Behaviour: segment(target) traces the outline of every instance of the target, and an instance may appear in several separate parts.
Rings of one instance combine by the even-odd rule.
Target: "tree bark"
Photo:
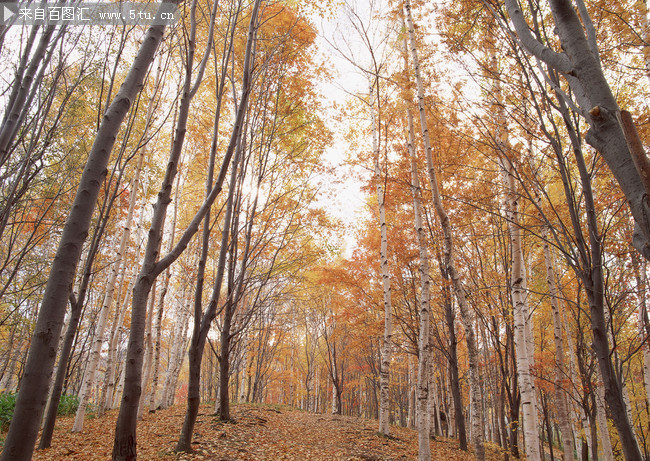
[[[478,352],[473,325],[472,313],[467,302],[465,291],[456,268],[451,224],[442,202],[432,157],[426,113],[424,102],[424,93],[422,80],[420,73],[410,1],[406,0],[404,4],[411,46],[411,51],[417,88],[417,97],[420,116],[420,124],[426,157],[429,183],[432,194],[432,199],[444,236],[444,264],[442,269],[446,279],[451,281],[460,310],[462,322],[465,330],[468,353],[469,367],[470,397],[470,410],[472,430],[471,435],[476,457],[480,460],[486,459],[483,440],[483,416],[481,408],[481,400],[478,371]]]
[[[211,322],[215,318],[225,265],[225,257],[227,250],[228,235],[230,228],[230,219],[227,215],[223,221],[229,225],[224,225],[216,279],[212,297],[206,311],[201,318],[200,324],[195,320],[189,355],[190,367],[187,408],[176,451],[191,451],[191,439],[198,411],[200,387],[200,371],[203,352]],[[235,122],[228,147],[228,151],[231,155],[236,151],[240,153],[239,143],[251,88],[251,72],[253,57],[253,47],[256,37],[258,14],[261,0],[255,0],[251,13],[244,59],[242,89]],[[239,162],[238,156],[233,162],[231,176],[231,187],[229,191],[228,208],[232,214],[232,194],[234,194],[234,180]],[[227,170],[227,164],[225,160],[216,183],[220,184],[224,181]],[[221,359],[223,362],[223,349]]]
[[[546,267],[547,284],[549,289],[550,298],[553,317],[555,350],[555,379],[554,383],[555,401],[562,438],[562,442],[565,461],[574,461],[574,450],[570,419],[567,401],[568,396],[562,382],[566,382],[568,377],[565,362],[565,350],[562,329],[562,320],[560,310],[560,299],[557,287],[556,276],[555,260],[550,247],[548,230],[545,225],[542,230],[542,236],[544,248],[544,256]]]
[[[104,179],[108,162],[117,134],[124,118],[137,94],[141,90],[144,79],[163,35],[165,26],[151,26],[148,31],[121,88],[105,114],[90,152],[72,208],[66,222],[46,286],[17,401],[14,414],[0,460],[27,460],[31,458],[48,393],[49,382],[53,368],[67,304],[83,244],[86,239],[99,191]]]
[[[390,368],[392,341],[392,314],[390,276],[388,268],[387,247],[387,229],[385,207],[385,193],[380,166],[380,136],[381,122],[379,86],[379,77],[375,76],[373,85],[371,87],[371,107],[372,141],[374,161],[374,170],[379,210],[379,220],[381,237],[380,256],[380,264],[383,292],[384,316],[384,330],[381,354],[380,379],[379,431],[378,432],[388,436],[390,432],[389,416],[390,412]],[[374,86],[377,90],[376,104],[378,108],[379,118],[376,114],[375,100],[372,96]]]
[[[644,186],[640,172],[636,168],[619,121],[620,109],[603,73],[600,63],[592,25],[582,1],[578,2],[581,9],[579,18],[571,0],[548,0],[563,51],[559,54],[547,47],[533,37],[517,0],[504,0],[521,45],[528,51],[566,77],[576,98],[581,112],[589,124],[590,128],[585,137],[586,141],[601,153],[625,195],[637,226],[634,233],[633,244],[646,259],[650,259],[650,203],[648,199],[650,192]],[[621,434],[625,455],[637,459],[641,456],[637,445],[629,435]],[[617,426],[617,430],[630,433],[629,428]],[[586,26],[589,37],[584,34],[583,22]]]

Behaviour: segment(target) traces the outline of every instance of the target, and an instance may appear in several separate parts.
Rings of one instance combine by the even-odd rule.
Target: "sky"
[[[369,4],[376,4],[375,8],[381,7],[378,2],[368,0],[356,2],[350,1],[333,12],[330,18],[312,20],[313,24],[319,29],[316,41],[321,59],[330,65],[333,75],[333,80],[321,82],[321,92],[327,105],[331,106],[326,113],[328,119],[326,125],[333,131],[334,139],[325,154],[325,160],[333,166],[337,177],[326,186],[328,190],[321,197],[318,204],[324,207],[330,214],[339,219],[347,226],[348,230],[345,234],[343,255],[349,257],[355,247],[355,224],[368,216],[369,209],[366,204],[366,195],[361,191],[361,187],[371,175],[371,164],[366,168],[352,165],[350,156],[354,155],[348,142],[344,139],[347,122],[337,121],[336,117],[348,100],[354,98],[352,94],[368,94],[368,80],[354,63],[365,67],[369,62],[368,54],[358,34],[351,28],[350,21],[346,8],[353,7],[364,22],[368,21],[370,14]],[[366,141],[360,141],[360,147],[366,142],[367,149],[371,148],[371,140],[369,136]]]

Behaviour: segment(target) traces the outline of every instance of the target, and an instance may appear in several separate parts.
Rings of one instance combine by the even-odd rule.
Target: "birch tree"
[[[441,199],[435,167],[433,163],[424,98],[424,87],[420,73],[416,42],[410,0],[404,2],[412,58],[417,89],[417,99],[420,116],[420,124],[422,137],[426,158],[429,183],[434,207],[444,234],[444,262],[442,270],[451,281],[461,313],[461,317],[465,331],[468,351],[469,365],[470,396],[471,434],[476,456],[480,460],[485,458],[480,390],[478,372],[478,353],[473,325],[473,318],[466,296],[465,289],[455,266],[454,248],[451,224]]]
[[[518,37],[520,46],[567,79],[576,101],[567,100],[577,112],[583,116],[589,125],[585,140],[602,154],[627,199],[636,224],[633,241],[634,245],[646,258],[650,260],[650,205],[647,200],[650,189],[642,178],[648,175],[644,153],[637,154],[631,150],[621,125],[621,111],[606,79],[600,62],[596,31],[583,0],[577,0],[577,12],[571,0],[548,0],[563,51],[559,52],[550,48],[535,37],[526,21],[525,16],[517,0],[505,0],[505,5]],[[625,437],[624,445],[635,446]],[[568,97],[562,91],[562,97]],[[626,457],[630,455],[626,449]]]
[[[170,200],[174,178],[177,172],[178,162],[182,150],[191,100],[198,90],[212,47],[213,30],[216,13],[214,8],[210,20],[210,32],[204,56],[194,77],[193,72],[194,39],[196,31],[196,0],[192,5],[190,32],[191,38],[188,53],[183,93],[180,105],[173,146],[170,153],[168,165],[154,210],[143,262],[133,293],[131,324],[127,354],[128,366],[125,371],[124,390],[116,427],[113,454],[115,460],[128,459],[136,456],[136,436],[137,414],[141,388],[144,332],[146,320],[146,308],[149,295],[156,278],[180,256],[198,230],[201,222],[214,201],[221,191],[230,163],[234,153],[246,110],[250,86],[251,59],[254,28],[249,29],[243,73],[242,93],[237,110],[229,144],[224,156],[219,174],[211,190],[172,250],[163,257],[159,259],[159,251],[162,235],[162,228]],[[256,14],[260,0],[257,0],[253,10]]]
[[[203,315],[196,310],[197,304],[195,300],[195,317],[190,348],[190,380],[186,413],[179,440],[176,447],[176,451],[188,451],[192,449],[190,444],[199,404],[200,397],[199,392],[201,362],[204,348],[210,326],[217,312],[218,302],[225,265],[225,258],[227,251],[228,234],[230,230],[230,216],[232,212],[232,200],[234,192],[234,180],[239,162],[241,134],[244,127],[244,122],[252,85],[252,69],[260,6],[262,0],[255,0],[251,11],[244,60],[240,99],[238,103],[235,126],[231,134],[227,155],[231,156],[237,153],[232,165],[229,194],[227,201],[227,209],[224,224],[216,276],[211,299]],[[223,167],[216,181],[220,188],[225,178],[227,169]]]
[[[379,80],[376,76],[371,87],[371,108],[372,140],[375,178],[379,211],[379,219],[381,238],[380,254],[384,312],[384,331],[381,357],[380,382],[379,432],[388,436],[390,432],[389,418],[390,412],[390,397],[389,393],[392,338],[392,312],[390,278],[388,267],[387,249],[388,247],[385,205],[385,189],[383,185],[382,175],[380,165],[380,138],[381,120],[377,115],[380,111],[381,105],[379,91]],[[376,88],[377,95],[376,100],[373,96],[373,88]],[[380,110],[375,110],[375,104]]]
[[[493,79],[492,91],[493,103],[490,111],[494,118],[494,136],[504,189],[504,208],[510,242],[511,268],[510,288],[513,310],[517,370],[523,416],[523,429],[527,455],[533,459],[539,459],[541,455],[539,449],[540,445],[538,417],[538,406],[533,377],[531,373],[534,352],[528,344],[535,344],[527,328],[532,319],[528,303],[528,294],[526,288],[526,275],[520,213],[520,198],[516,187],[514,162],[512,158],[515,154],[510,145],[506,120],[495,46],[492,44],[490,56],[490,72]]]
[[[106,174],[106,167],[119,129],[131,105],[141,88],[166,27],[161,25],[149,28],[123,84],[108,109],[100,126],[83,173],[76,197],[65,225],[43,297],[20,391],[17,398],[14,414],[0,459],[5,460],[26,460],[31,458],[45,404],[66,308],[83,244],[87,235],[100,187]]]
[[[555,378],[554,384],[555,390],[555,398],[563,446],[566,461],[573,461],[574,457],[574,446],[571,428],[571,423],[568,405],[568,395],[562,383],[566,379],[567,373],[563,335],[561,305],[561,298],[557,286],[557,272],[555,260],[549,241],[548,229],[545,225],[542,230],[544,257],[546,268],[546,277],[549,290],[553,319],[556,363]]]

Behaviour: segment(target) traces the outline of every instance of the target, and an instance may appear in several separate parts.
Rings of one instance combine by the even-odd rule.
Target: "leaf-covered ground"
[[[283,407],[241,404],[232,406],[233,421],[226,424],[211,414],[213,409],[207,405],[201,407],[195,428],[192,454],[173,452],[184,416],[184,406],[177,406],[145,416],[138,426],[138,458],[142,460],[181,460],[200,459],[229,461],[244,460],[417,460],[417,435],[415,431],[398,427],[391,428],[391,439],[378,435],[376,421],[352,417],[309,413]],[[98,419],[86,419],[83,433],[70,433],[73,417],[62,418],[58,421],[51,449],[35,451],[34,460],[110,460],[117,411],[113,411]],[[449,439],[431,440],[433,460],[474,460],[473,455],[459,450],[457,441]]]

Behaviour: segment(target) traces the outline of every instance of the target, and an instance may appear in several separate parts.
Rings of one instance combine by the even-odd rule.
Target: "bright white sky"
[[[322,93],[327,102],[343,107],[348,99],[353,98],[352,94],[368,93],[368,79],[350,60],[362,66],[367,66],[370,61],[367,51],[356,31],[351,28],[346,6],[342,4],[329,20],[315,20],[314,24],[318,27],[319,35],[316,40],[322,60],[331,65],[335,80],[321,84]],[[329,114],[330,118],[326,124],[334,133],[334,141],[327,151],[325,159],[336,168],[337,176],[335,181],[331,182],[319,202],[332,215],[342,220],[348,227],[345,237],[344,255],[349,257],[355,245],[355,224],[367,215],[366,197],[361,191],[361,186],[365,181],[360,179],[371,175],[370,164],[367,169],[352,165],[348,160],[351,154],[349,143],[344,139],[346,126],[336,121],[336,109],[332,109]],[[354,0],[350,0],[347,5],[355,8],[362,21],[369,22],[371,4],[375,5],[375,11],[383,1],[360,1],[356,6]],[[369,150],[371,142],[370,137],[366,142]],[[366,141],[360,140],[361,146]],[[342,56],[343,51],[348,58]]]

